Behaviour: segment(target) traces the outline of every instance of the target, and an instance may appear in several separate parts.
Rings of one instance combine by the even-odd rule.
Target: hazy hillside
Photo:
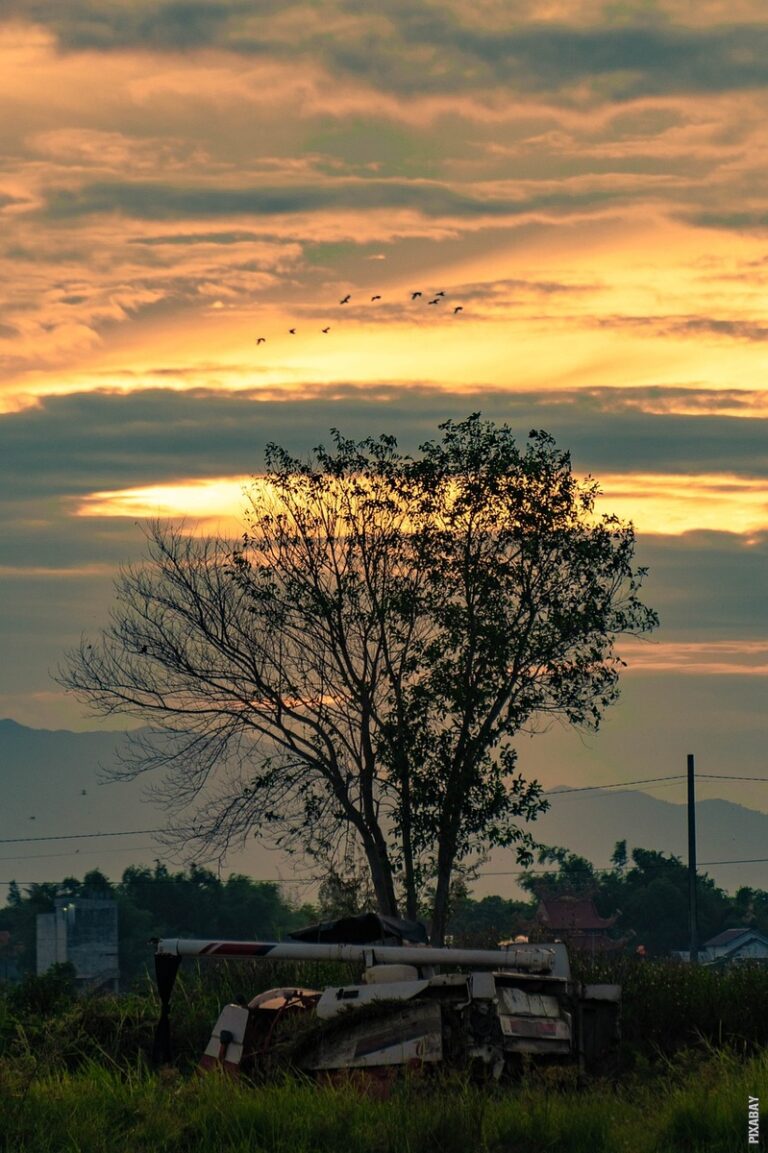
[[[629,847],[643,847],[676,854],[687,861],[687,806],[658,799],[640,791],[582,792],[564,790],[563,794],[550,794],[551,809],[530,827],[539,843],[564,846],[586,857],[598,866],[608,866],[616,840],[626,839]],[[756,863],[755,858],[768,858],[768,815],[722,799],[709,799],[698,802],[696,808],[698,859],[701,866],[722,887],[732,893],[743,884],[768,889],[768,860]],[[476,888],[484,893],[499,892],[506,878],[487,875],[490,871],[519,868],[510,852],[498,852],[494,854]],[[754,861],[743,865],[709,865],[704,862],[725,861],[736,858]]]
[[[41,882],[71,874],[79,876],[96,866],[114,879],[130,864],[151,864],[157,856],[171,864],[166,851],[149,833],[135,836],[16,842],[15,838],[53,838],[69,835],[163,828],[167,819],[163,810],[147,796],[151,778],[130,782],[103,782],[102,766],[114,765],[127,737],[118,733],[33,730],[10,720],[0,720],[0,778],[5,789],[0,819],[0,845],[0,903],[4,902],[9,879]],[[295,870],[280,855],[258,846],[230,858],[225,871],[246,871],[258,879],[294,878]]]
[[[113,733],[32,730],[9,720],[0,720],[0,778],[5,786],[0,822],[0,880],[40,881],[99,867],[116,878],[129,863],[150,863],[164,852],[150,835],[70,840],[45,840],[14,843],[9,839],[159,828],[165,823],[165,814],[145,796],[148,782],[99,783],[100,766],[113,764],[126,737]],[[626,838],[629,844],[687,856],[686,807],[636,791],[606,793],[567,791],[550,797],[553,807],[531,828],[539,842],[565,846],[606,867],[616,841]],[[739,865],[707,865],[703,862],[748,858],[768,858],[768,815],[724,800],[702,800],[697,806],[699,858],[703,868],[730,892],[745,884],[768,889],[768,862]],[[290,887],[295,886],[295,865],[271,850],[256,846],[232,857],[225,870],[242,870],[260,879],[287,878]],[[494,852],[474,888],[476,895],[517,893],[513,852]],[[296,887],[296,895],[303,896],[312,890]],[[6,886],[0,884],[0,902],[5,898]]]

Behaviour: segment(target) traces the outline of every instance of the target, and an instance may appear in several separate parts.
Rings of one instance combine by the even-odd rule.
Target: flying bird
[[[429,305],[435,305],[441,303],[440,298],[436,298],[429,301],[428,302]]]
[[[411,299],[414,300],[418,298],[422,297],[423,293],[420,291],[412,291],[411,294]]]
[[[445,291],[441,290],[435,293],[436,298],[437,297],[444,297],[445,295]]]
[[[297,330],[296,328],[290,328],[289,331],[290,334],[296,334]]]
[[[348,294],[343,298],[341,299],[339,303],[343,305],[347,303],[351,300],[351,296],[352,295]]]
[[[463,311],[463,306],[455,306],[453,310],[454,315],[462,311]]]
[[[260,336],[257,340],[257,345],[259,345],[263,343],[265,343],[266,339],[267,338],[261,337]]]
[[[377,301],[382,299],[381,295],[375,295],[371,297],[371,302]]]
[[[321,330],[322,332],[327,334],[330,330],[330,326],[329,326],[327,327],[326,327]]]

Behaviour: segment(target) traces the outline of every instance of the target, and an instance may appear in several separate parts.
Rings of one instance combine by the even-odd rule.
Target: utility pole
[[[689,956],[691,964],[698,964],[698,932],[696,886],[697,872],[696,855],[695,797],[694,754],[687,754],[687,806],[688,828],[688,861],[689,883],[689,923],[690,937]]]

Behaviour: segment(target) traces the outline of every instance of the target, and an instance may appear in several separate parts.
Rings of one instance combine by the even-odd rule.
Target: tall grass
[[[622,1033],[627,1051],[647,1056],[670,1055],[679,1049],[700,1043],[742,1051],[750,1051],[768,1044],[768,966],[757,962],[718,968],[694,966],[666,961],[639,961],[627,956],[600,961],[574,960],[574,973],[580,980],[616,982],[622,986]]]
[[[65,1072],[27,1080],[7,1070],[0,1078],[0,1148],[6,1153],[249,1153],[447,1153],[683,1153],[741,1153],[746,1145],[746,1099],[768,1086],[768,1058],[763,1054],[743,1063],[725,1052],[699,1058],[695,1072],[670,1066],[662,1081],[631,1083],[618,1090],[601,1084],[584,1091],[552,1085],[540,1077],[511,1088],[482,1089],[455,1078],[426,1084],[422,1081],[401,1084],[387,1101],[371,1100],[350,1086],[320,1087],[308,1081],[286,1081],[256,1088],[223,1075],[187,1078],[176,1072],[151,1073],[139,1066],[128,1076],[94,1061],[74,1074]]]
[[[351,1086],[321,1087],[305,1079],[277,1080],[259,1086],[217,1075],[202,1078],[192,1073],[223,1002],[273,986],[322,986],[354,979],[350,969],[325,966],[215,966],[183,972],[172,999],[177,1068],[152,1071],[149,1060],[158,1006],[151,986],[123,996],[74,1000],[35,983],[0,998],[0,1149],[5,1153],[273,1153],[539,1153],[724,1153],[746,1148],[748,1095],[768,1097],[768,970],[752,966],[718,972],[681,966],[622,961],[580,969],[581,980],[619,980],[623,986],[624,1035],[630,1057],[619,1084],[594,1083],[579,1091],[563,1072],[530,1068],[518,1085],[480,1089],[457,1076],[398,1084],[387,1102],[365,1098]]]

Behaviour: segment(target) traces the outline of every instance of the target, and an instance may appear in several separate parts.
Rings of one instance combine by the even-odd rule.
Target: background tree
[[[120,974],[122,987],[146,973],[151,961],[150,938],[176,936],[278,939],[318,918],[318,910],[310,905],[298,906],[273,883],[256,881],[237,873],[223,879],[210,871],[199,867],[173,872],[157,861],[153,869],[135,865],[124,870],[121,881],[111,882],[98,870],[89,871],[81,881],[71,876],[58,883],[32,884],[23,893],[17,884],[11,889],[6,906],[0,909],[0,930],[9,930],[14,957],[21,973],[34,973],[36,958],[36,915],[54,911],[56,897],[108,897],[117,902]]]
[[[543,848],[539,853],[539,862],[558,866],[553,871],[523,874],[520,886],[537,897],[592,897],[598,912],[605,917],[617,914],[616,934],[629,937],[633,948],[642,943],[650,956],[665,956],[673,950],[687,948],[689,903],[687,866],[676,856],[638,847],[628,854],[626,839],[615,843],[610,869],[600,870],[583,857],[559,847]],[[729,897],[707,874],[697,875],[697,900],[701,943],[727,928],[758,922],[750,914],[767,898],[760,890],[739,890],[735,898]]]
[[[598,906],[602,909],[612,906],[611,911],[621,910],[616,927],[632,931],[651,955],[664,955],[675,949],[688,948],[689,885],[688,868],[678,856],[636,847],[631,854],[631,866],[625,869],[616,868],[601,875]],[[696,881],[699,934],[702,943],[728,926],[733,901],[708,875],[699,873]],[[736,916],[732,923],[743,924]]]
[[[155,524],[149,534],[149,564],[122,573],[111,627],[98,645],[85,642],[72,654],[63,680],[102,714],[127,712],[153,724],[136,741],[126,774],[164,767],[168,802],[190,815],[176,830],[196,852],[219,852],[255,833],[330,865],[362,850],[381,912],[414,916],[427,885],[431,890],[432,935],[443,940],[453,876],[482,848],[516,844],[522,860],[530,856],[531,837],[521,826],[545,806],[539,786],[516,772],[515,735],[554,716],[594,728],[617,693],[616,636],[652,629],[656,615],[640,602],[632,527],[593,513],[597,484],[574,479],[569,458],[546,433],[533,431],[521,450],[507,426],[497,427],[474,416],[442,425],[442,440],[426,443],[416,459],[399,453],[391,436],[354,443],[334,432],[332,450],[319,448],[309,463],[269,446],[266,476],[253,484],[249,530],[238,548]]]
[[[562,847],[541,846],[537,854],[538,864],[556,864],[558,869],[549,871],[530,871],[521,875],[519,883],[522,888],[533,895],[539,900],[549,897],[592,897],[596,895],[600,878],[596,869],[587,859]]]

